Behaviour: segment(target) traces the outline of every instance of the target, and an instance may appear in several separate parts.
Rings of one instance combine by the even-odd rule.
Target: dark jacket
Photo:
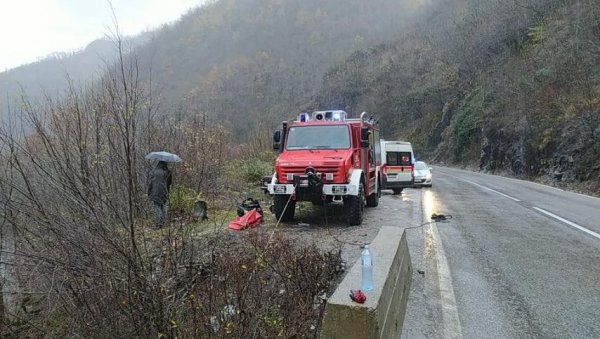
[[[165,163],[160,162],[155,169],[152,170],[149,177],[148,194],[151,201],[162,204],[166,203],[168,198],[168,193],[172,184],[172,176],[170,171]]]

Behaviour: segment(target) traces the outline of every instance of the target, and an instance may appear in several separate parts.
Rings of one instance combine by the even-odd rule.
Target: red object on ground
[[[366,301],[366,297],[364,293],[360,290],[351,290],[350,297],[353,301],[361,304],[365,302]]]
[[[262,221],[262,216],[258,212],[256,208],[244,213],[244,216],[239,216],[229,223],[228,228],[235,230],[242,230],[246,228],[254,228],[259,226]]]

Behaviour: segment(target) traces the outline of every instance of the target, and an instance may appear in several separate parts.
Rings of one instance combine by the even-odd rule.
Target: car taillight
[[[411,171],[411,175],[414,179],[414,164],[412,164],[410,165]]]

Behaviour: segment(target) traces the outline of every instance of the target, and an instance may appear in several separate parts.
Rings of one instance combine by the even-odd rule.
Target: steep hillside
[[[425,1],[421,0],[219,0],[187,13],[176,23],[157,30],[133,55],[145,73],[140,74],[160,92],[160,114],[170,116],[203,115],[203,121],[221,122],[230,127],[236,142],[256,137],[266,140],[272,127],[301,110],[315,108],[342,108],[354,113],[365,110],[378,114],[386,126],[384,137],[412,140],[420,156],[451,163],[534,178],[543,177],[562,182],[582,182],[594,190],[599,190],[600,157],[599,104],[599,9],[596,1],[528,0],[518,2],[466,0]],[[17,80],[32,96],[40,96],[43,89],[52,95],[65,85],[65,70],[77,81],[88,78],[93,72],[88,61],[66,67],[64,59],[44,61],[57,64],[50,73],[38,63],[0,75],[0,90],[18,94]],[[97,42],[98,47],[105,52],[108,43]]]
[[[384,136],[413,140],[420,155],[437,161],[463,165],[520,176],[550,180],[558,183],[569,182],[585,190],[600,191],[600,61],[600,8],[595,1],[570,2],[546,0],[538,0],[520,4],[492,0],[484,4],[479,1],[450,2],[447,6],[431,16],[427,23],[402,36],[397,42],[363,50],[331,69],[325,77],[323,89],[315,105],[342,107],[352,111],[370,110],[381,115],[387,129]],[[430,28],[430,22],[436,22],[436,27]]]
[[[144,71],[143,77],[154,84],[161,94],[162,113],[182,115],[203,113],[211,121],[228,121],[235,131],[234,135],[241,139],[248,135],[247,124],[240,119],[276,121],[306,105],[318,92],[323,74],[333,63],[343,61],[354,51],[395,38],[425,6],[430,0],[371,0],[218,0],[186,13],[178,22],[147,34],[149,41],[136,49],[133,55]],[[48,92],[52,97],[65,88],[67,72],[76,82],[90,79],[100,68],[102,59],[110,59],[116,52],[109,42],[96,42],[84,51],[67,58],[52,58],[30,65],[24,66],[0,75],[0,91],[9,93],[8,97],[19,98],[21,85],[30,97],[39,98]],[[96,59],[90,58],[89,49],[94,51]]]
[[[211,119],[230,121],[237,137],[248,136],[247,121],[277,121],[296,112],[319,92],[322,75],[335,62],[341,62],[355,50],[394,38],[410,20],[406,19],[419,11],[422,1],[364,0],[220,0],[189,13],[176,24],[157,32],[152,42],[136,51],[140,59],[152,62],[153,78],[163,92],[164,110],[193,113],[203,112]]]

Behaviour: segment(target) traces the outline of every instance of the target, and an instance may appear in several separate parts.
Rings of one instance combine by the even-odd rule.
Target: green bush
[[[176,185],[171,188],[169,194],[169,212],[180,213],[184,214],[187,213],[192,213],[195,201],[196,201],[196,196],[195,192],[191,189],[181,185]]]
[[[238,161],[231,163],[231,166],[229,170],[230,176],[247,183],[257,184],[261,182],[264,176],[269,176],[273,174],[273,163],[277,153],[271,152],[261,152],[256,154],[238,160]]]
[[[540,20],[533,26],[529,27],[529,31],[527,35],[527,41],[525,47],[531,49],[536,48],[542,46],[547,39],[551,36],[551,33],[548,26],[548,19],[545,17]]]
[[[272,162],[267,162],[263,160],[254,158],[255,159],[249,159],[243,162],[240,167],[241,171],[241,175],[243,180],[250,183],[260,183],[263,177],[272,174],[273,170],[273,166]]]
[[[454,125],[454,134],[456,142],[454,152],[455,150],[455,157],[460,158],[466,149],[474,142],[483,123],[483,115],[486,105],[484,96],[480,93],[476,93],[476,94],[467,99],[463,106],[458,113]]]

